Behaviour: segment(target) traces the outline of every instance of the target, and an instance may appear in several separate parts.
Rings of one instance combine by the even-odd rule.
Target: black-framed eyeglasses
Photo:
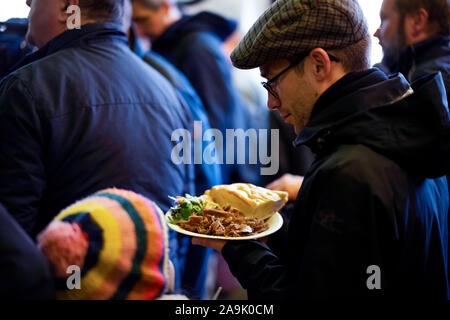
[[[308,54],[304,55],[297,59],[287,67],[267,82],[261,82],[262,86],[274,97],[278,99],[279,98],[277,93],[273,87],[272,88],[272,84],[276,82],[282,75],[298,64],[304,59],[308,56],[309,52]],[[340,60],[336,57],[328,53],[327,53],[329,57],[330,61],[339,62]]]

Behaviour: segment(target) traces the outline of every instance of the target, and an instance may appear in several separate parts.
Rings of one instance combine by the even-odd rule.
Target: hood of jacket
[[[187,35],[200,32],[210,32],[214,34],[224,41],[237,29],[237,22],[233,20],[227,19],[216,14],[208,12],[202,12],[192,16],[184,16],[179,20],[170,26],[158,39],[153,42],[152,47],[155,50],[163,50],[174,45]]]
[[[440,72],[422,78],[410,85],[401,74],[388,78],[376,68],[360,73],[349,74],[337,82],[324,93],[316,104],[309,123],[296,138],[294,145],[307,145],[319,156],[330,153],[341,145],[362,144],[391,159],[414,175],[422,177],[433,178],[445,175],[450,172],[450,120],[444,84]]]

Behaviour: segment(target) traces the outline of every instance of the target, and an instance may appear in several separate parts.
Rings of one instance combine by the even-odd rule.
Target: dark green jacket
[[[442,100],[444,87],[440,73],[413,85],[414,95],[408,83],[401,75],[388,79],[379,71],[373,69],[364,72],[349,74],[335,84],[324,93],[316,104],[310,121],[295,141],[296,145],[306,144],[317,154],[317,158],[306,175],[288,225],[287,241],[281,249],[273,250],[258,241],[228,242],[222,252],[233,273],[248,291],[249,298],[266,299],[335,299],[351,297],[421,297],[445,299],[450,297],[447,270],[447,252],[448,236],[447,215],[449,203],[447,181],[443,175],[450,171],[450,123],[448,111]],[[379,267],[380,289],[369,289],[373,283],[373,266]]]

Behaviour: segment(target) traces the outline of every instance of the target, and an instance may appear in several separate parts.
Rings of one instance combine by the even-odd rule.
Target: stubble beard
[[[401,15],[399,18],[399,21],[396,35],[389,44],[388,46],[383,47],[383,54],[384,52],[383,60],[383,64],[387,66],[390,71],[395,71],[399,65],[401,53],[406,47],[406,38],[404,25],[405,19],[405,15]]]

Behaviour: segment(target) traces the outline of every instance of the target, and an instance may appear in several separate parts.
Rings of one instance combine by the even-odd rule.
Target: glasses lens
[[[266,82],[263,82],[261,83],[266,90],[273,96],[276,98],[277,98],[277,94],[276,93],[272,88],[270,84]]]

